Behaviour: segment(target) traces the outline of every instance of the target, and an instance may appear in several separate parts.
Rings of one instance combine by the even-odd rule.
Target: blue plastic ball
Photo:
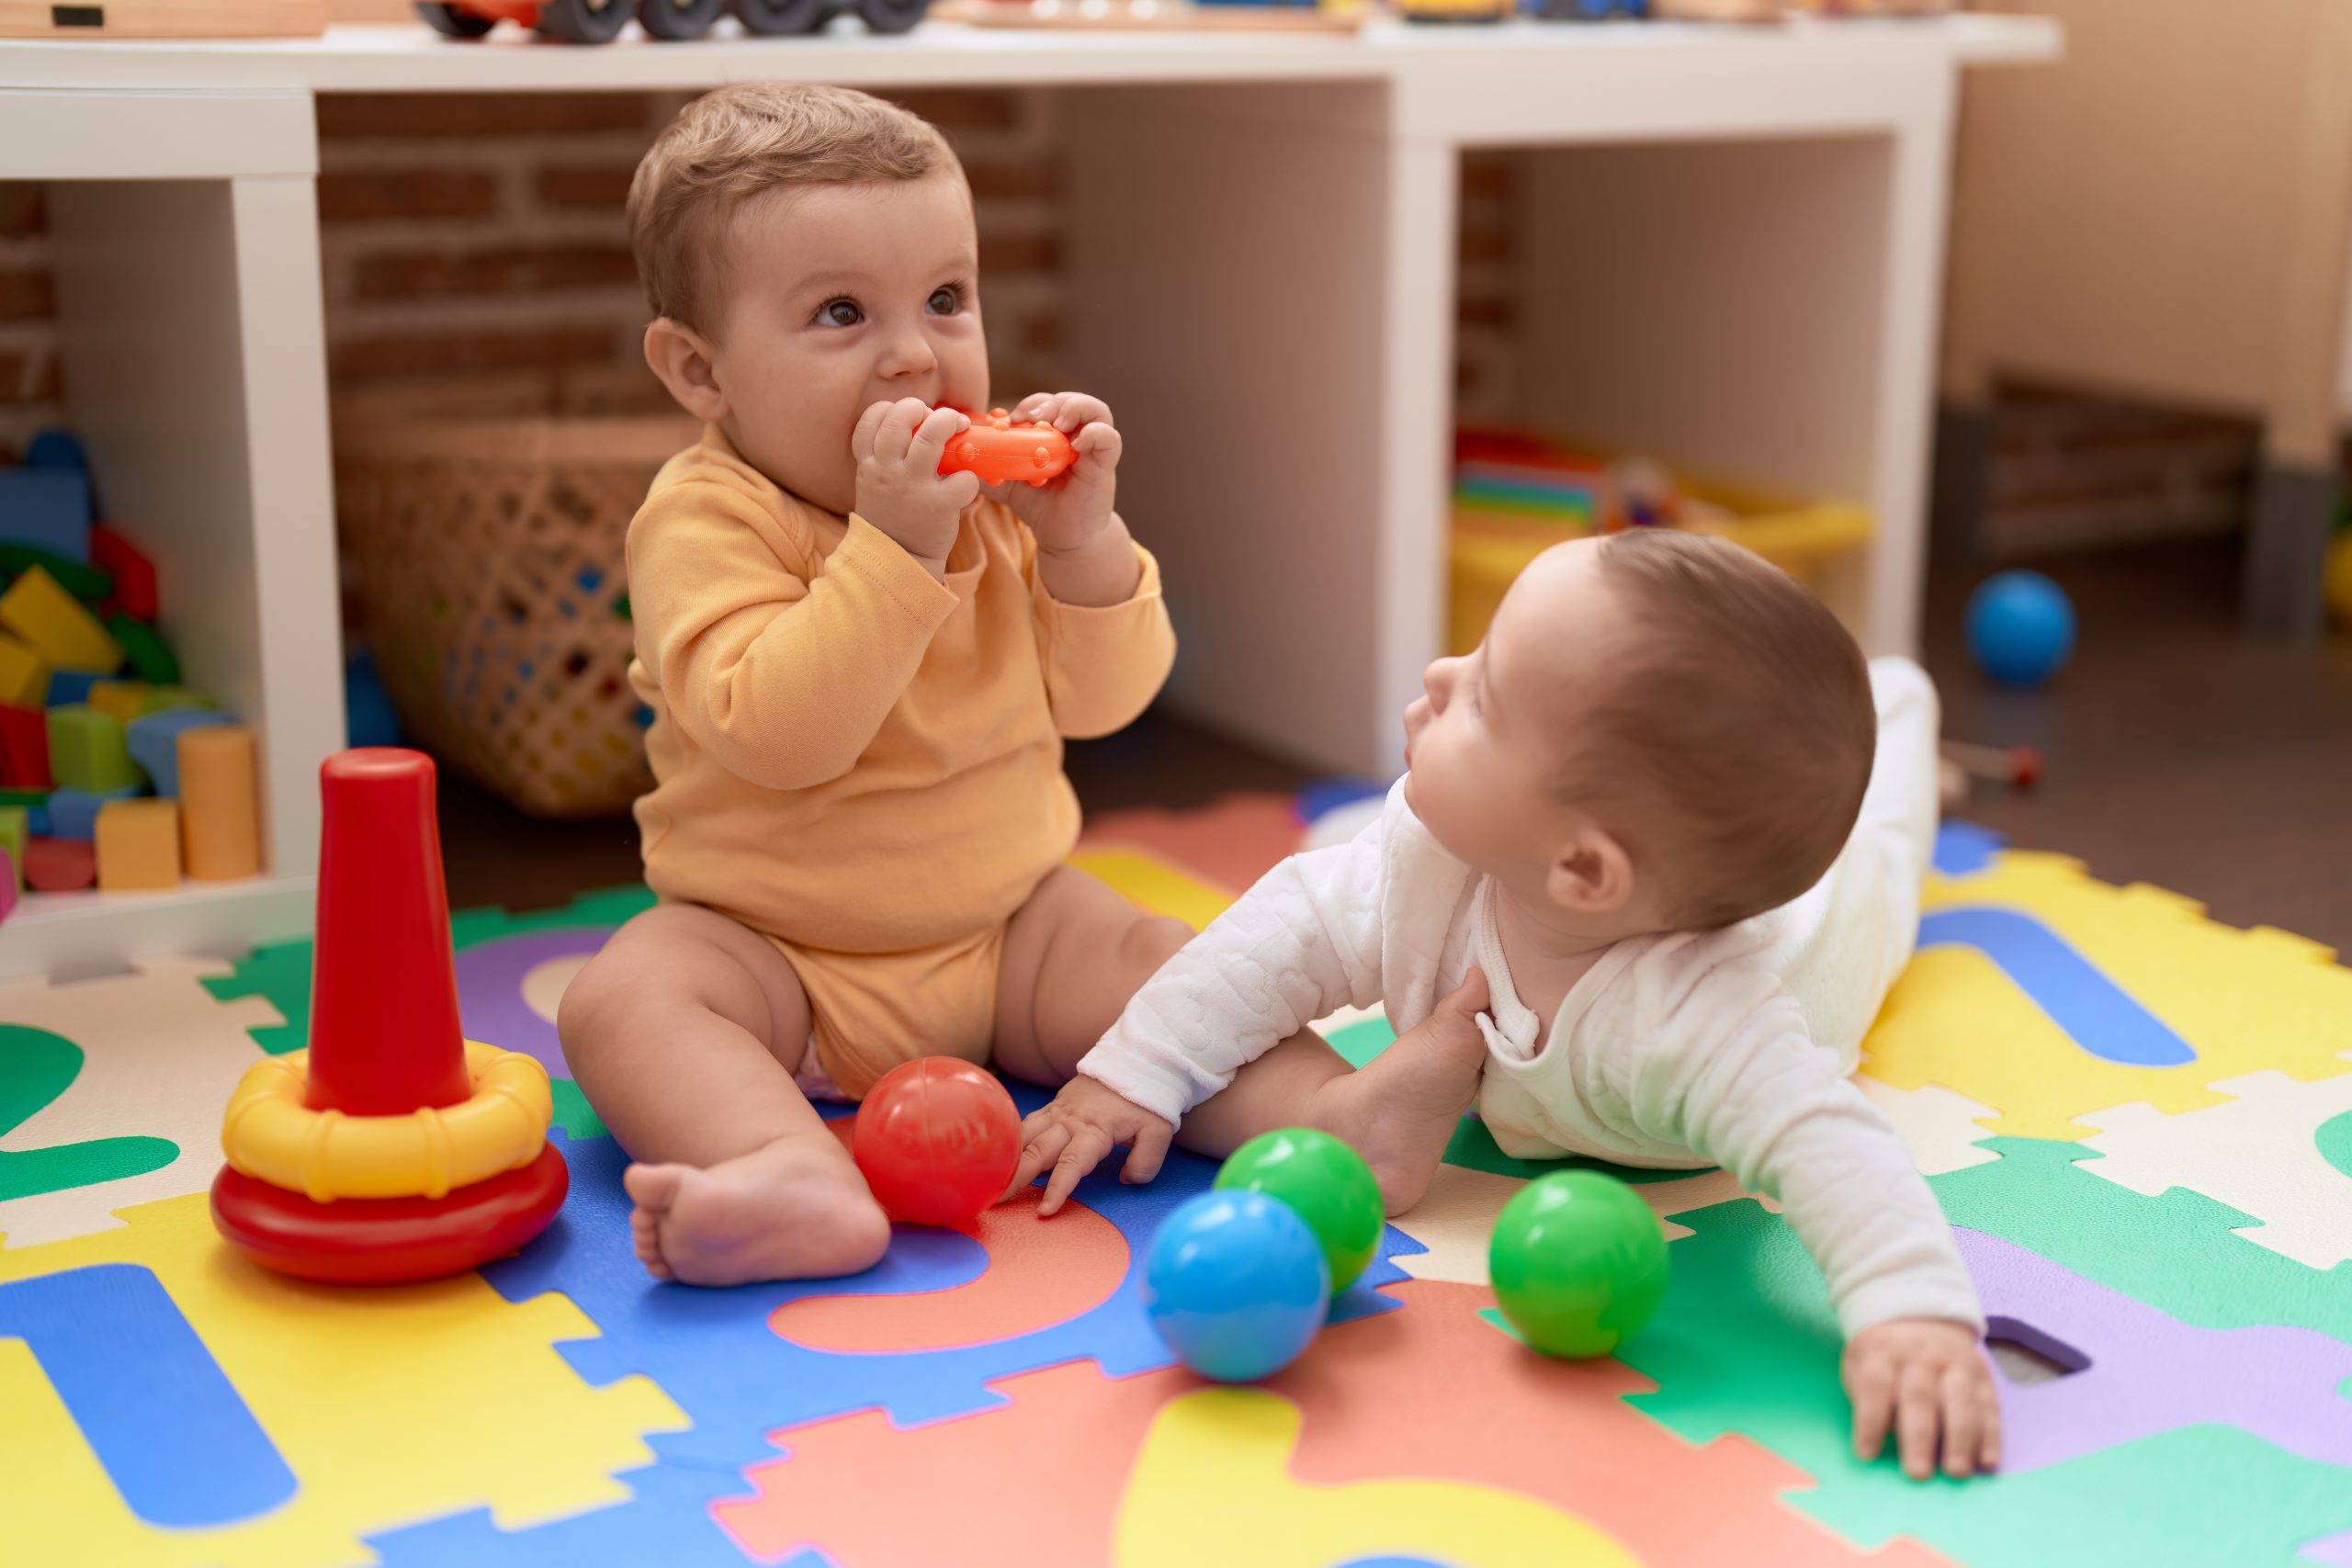
[[[1217,1190],[1195,1196],[1170,1213],[1153,1240],[1146,1263],[1144,1299],[1148,1321],[1175,1354],[1200,1375],[1219,1382],[1252,1382],[1277,1372],[1303,1352],[1325,1322],[1329,1303],[1329,1276],[1322,1247],[1302,1218],[1287,1205],[1261,1192]]]
[[[2048,577],[2031,570],[2007,570],[1988,579],[1973,594],[1966,612],[1965,628],[1968,649],[1978,665],[1994,680],[2012,686],[2033,687],[2045,683],[2064,665],[2075,646],[2076,622],[2074,609],[2065,592]]]

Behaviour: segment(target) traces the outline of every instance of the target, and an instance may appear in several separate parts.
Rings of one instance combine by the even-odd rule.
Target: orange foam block
[[[95,832],[96,881],[101,892],[173,889],[181,883],[179,805],[172,800],[138,799],[107,802],[98,810]]]
[[[232,880],[255,875],[260,868],[255,747],[254,732],[245,726],[220,725],[185,730],[177,739],[179,803],[187,875],[195,880]]]

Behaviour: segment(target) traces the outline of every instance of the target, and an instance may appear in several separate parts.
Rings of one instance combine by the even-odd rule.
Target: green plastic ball
[[[1527,1343],[1547,1354],[1569,1359],[1607,1355],[1650,1319],[1663,1298],[1669,1276],[1662,1225],[1641,1197],[1624,1182],[1595,1171],[1559,1171],[1532,1181],[1505,1205],[1492,1235],[1489,1258],[1492,1285],[1503,1314]]]
[[[1215,1182],[1216,1189],[1259,1191],[1286,1204],[1299,1214],[1317,1240],[1329,1265],[1334,1296],[1358,1280],[1375,1254],[1385,1225],[1385,1207],[1374,1175],[1363,1158],[1340,1139],[1313,1129],[1291,1128],[1267,1133],[1249,1141],[1227,1159]]]

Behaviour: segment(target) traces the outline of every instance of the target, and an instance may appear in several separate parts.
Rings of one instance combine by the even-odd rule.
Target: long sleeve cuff
[[[1050,705],[1058,732],[1072,739],[1087,739],[1114,732],[1137,717],[1156,695],[1172,666],[1176,643],[1162,595],[1159,569],[1150,552],[1136,545],[1141,574],[1134,593],[1119,604],[1100,607],[1070,605],[1052,598],[1040,575],[1033,585],[1033,609]]]
[[[1848,1339],[1878,1324],[1904,1318],[1935,1318],[1967,1323],[1981,1336],[1987,1326],[1972,1282],[1956,1257],[1951,1265],[1908,1269],[1867,1282],[1854,1289],[1836,1304],[1840,1325]]]
[[[1176,1126],[1193,1105],[1216,1089],[1198,1082],[1198,1076],[1180,1055],[1154,1052],[1114,1038],[1097,1044],[1079,1061],[1077,1071],[1100,1082],[1126,1100]]]

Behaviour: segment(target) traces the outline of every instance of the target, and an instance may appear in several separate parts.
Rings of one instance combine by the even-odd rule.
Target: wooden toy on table
[[[32,646],[14,637],[0,633],[0,705],[19,708],[39,708],[45,703],[52,671],[47,660]]]
[[[1006,410],[992,410],[948,442],[938,469],[942,475],[969,470],[988,485],[1017,480],[1039,487],[1068,469],[1076,458],[1069,438],[1050,423],[1033,422],[1013,423]]]
[[[97,886],[102,892],[176,888],[181,879],[178,805],[169,799],[123,799],[104,803],[97,812],[94,836]]]
[[[187,874],[194,880],[230,880],[254,875],[260,870],[258,804],[254,735],[242,725],[222,724],[183,729],[176,734],[176,771]]]
[[[568,1169],[546,1137],[553,1109],[548,1077],[535,1057],[463,1040],[429,757],[398,749],[365,749],[331,756],[321,767],[323,815],[310,1048],[257,1063],[239,1085],[223,1117],[222,1142],[229,1163],[212,1186],[212,1217],[226,1240],[257,1264],[308,1278],[358,1284],[418,1280],[464,1270],[525,1245],[552,1220],[568,1189]]]

